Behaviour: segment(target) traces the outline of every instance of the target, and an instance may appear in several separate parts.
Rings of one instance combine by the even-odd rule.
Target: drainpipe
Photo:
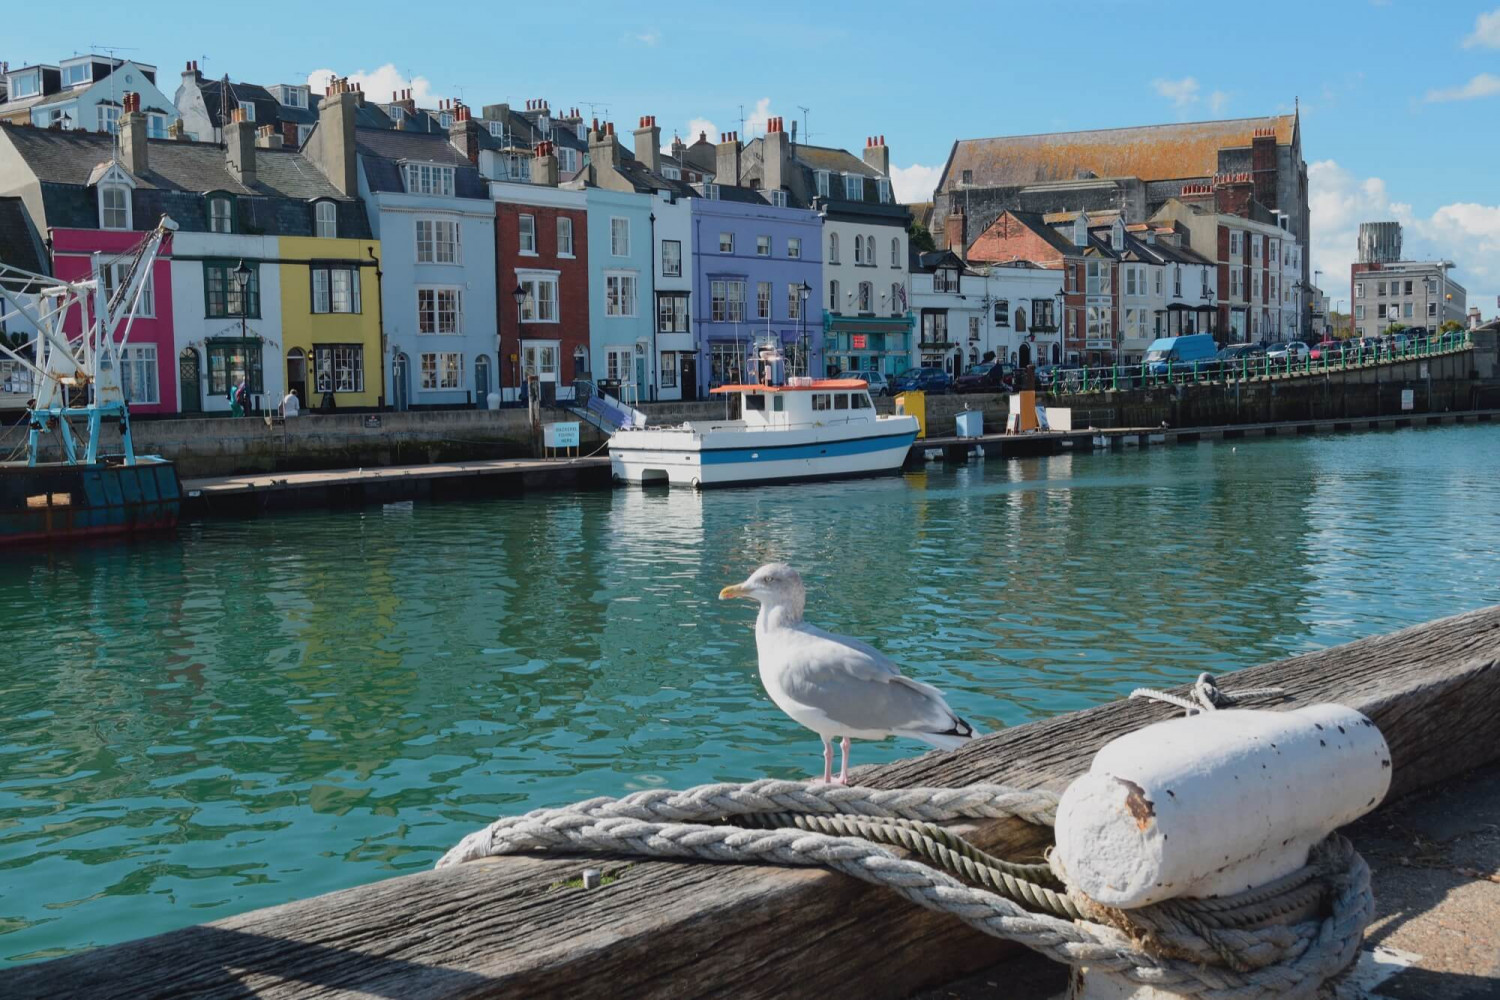
[[[653,209],[649,216],[651,264],[651,289],[648,299],[650,311],[651,343],[651,355],[648,366],[652,381],[650,389],[650,399],[656,402],[659,384],[659,359],[657,326],[659,311],[655,298],[655,282],[657,263],[657,242],[655,238],[655,225],[656,217]]]
[[[374,253],[374,247],[367,245],[367,253],[375,266],[375,274],[377,281],[377,319],[380,335],[380,353],[381,393],[377,403],[377,409],[384,409],[388,396],[386,383],[386,366],[387,338],[383,320],[383,304],[382,285],[383,273],[381,269],[379,260]]]

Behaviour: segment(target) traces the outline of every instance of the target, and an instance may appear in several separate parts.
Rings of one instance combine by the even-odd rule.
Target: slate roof
[[[20,197],[0,197],[0,262],[37,273],[48,273],[47,258],[38,234],[31,223]]]
[[[1184,179],[1211,176],[1219,170],[1218,152],[1221,148],[1250,147],[1256,129],[1274,129],[1278,146],[1291,144],[1296,126],[1295,114],[1218,121],[1183,123],[1049,134],[957,140],[944,173],[943,189],[969,169],[975,186],[1007,187],[1077,179],[1084,170],[1098,177],[1134,177],[1146,181]]]
[[[254,84],[229,81],[230,93],[236,101],[253,103],[255,110],[255,123],[259,125],[270,124],[280,121],[311,125],[317,121],[316,103],[319,99],[316,94],[309,94],[309,104],[313,106],[306,109],[281,104],[267,88]],[[221,95],[224,79],[205,79],[199,85],[210,120],[216,123],[220,122]]]
[[[401,161],[429,162],[455,167],[455,193],[457,197],[488,199],[489,191],[477,168],[451,144],[446,131],[429,133],[377,128],[356,128],[356,144],[367,185],[372,192],[403,192],[404,186],[400,173]],[[481,144],[488,137],[485,129],[479,129]]]
[[[860,174],[870,178],[878,178],[881,174],[862,159],[841,148],[814,146],[803,143],[798,143],[791,147],[793,159],[814,170],[827,170],[833,172],[848,174]]]
[[[313,235],[310,202],[318,198],[337,201],[339,232],[352,238],[369,238],[368,220],[356,201],[344,198],[310,160],[296,151],[255,149],[256,179],[252,187],[240,183],[226,170],[224,149],[220,144],[167,140],[148,140],[148,169],[137,178],[132,198],[134,224],[138,230],[154,225],[161,214],[170,214],[184,231],[208,231],[203,194],[222,191],[238,196],[239,232],[284,235]],[[114,157],[113,137],[102,133],[34,128],[0,123],[0,135],[9,141],[40,182],[48,228],[98,228],[97,200],[89,184],[94,170]]]

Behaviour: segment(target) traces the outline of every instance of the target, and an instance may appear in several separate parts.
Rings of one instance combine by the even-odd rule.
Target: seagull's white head
[[[805,602],[805,588],[797,571],[785,563],[772,563],[761,566],[742,583],[724,587],[720,592],[720,599],[747,598],[756,600],[767,610],[780,610],[782,621],[792,622],[802,619]]]

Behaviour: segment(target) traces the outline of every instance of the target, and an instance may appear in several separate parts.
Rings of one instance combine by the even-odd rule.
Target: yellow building
[[[283,361],[287,387],[296,391],[303,408],[320,408],[330,392],[334,407],[375,407],[384,397],[379,282],[377,275],[380,250],[379,240],[302,237],[279,237]]]

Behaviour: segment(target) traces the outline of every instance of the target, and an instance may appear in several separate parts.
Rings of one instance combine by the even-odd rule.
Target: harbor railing
[[[1113,391],[1203,383],[1232,383],[1318,375],[1415,360],[1464,351],[1474,346],[1468,331],[1453,332],[1398,341],[1382,341],[1372,344],[1353,339],[1312,349],[1298,357],[1290,353],[1261,353],[1226,359],[1208,359],[1189,363],[1165,361],[1126,365],[1051,369],[1037,387],[1050,395]]]

